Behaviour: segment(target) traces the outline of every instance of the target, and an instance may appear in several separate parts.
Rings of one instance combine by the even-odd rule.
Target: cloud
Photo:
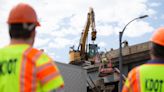
[[[99,47],[103,48],[107,46],[108,45],[104,42],[99,42],[98,45]]]
[[[5,23],[7,22],[0,21],[0,29],[1,27],[0,32],[0,47],[2,47],[8,44],[9,42],[9,37],[8,33],[9,35],[7,25]]]
[[[93,6],[95,10],[96,21],[108,23],[108,22],[113,23],[111,22],[116,22],[124,24],[128,22],[128,20],[132,19],[132,18],[140,16],[142,14],[147,13],[154,14],[154,10],[148,8],[145,3],[148,1],[146,0],[125,0],[124,2],[120,2],[120,0],[110,1],[106,0],[102,1],[95,0],[97,1],[93,2],[86,0],[82,1],[78,0],[73,0],[69,1],[65,0],[58,0],[50,1],[44,0],[41,2],[31,1],[27,3],[29,3],[36,9],[38,14],[41,21],[42,27],[37,30],[45,30],[44,32],[48,31],[46,30],[50,30],[53,31],[58,29],[56,28],[62,27],[60,26],[67,27],[58,23],[63,23],[67,21],[60,21],[64,18],[69,16],[74,15],[70,20],[70,22],[68,25],[70,24],[71,27],[74,28],[73,30],[81,31],[84,26],[86,22],[88,9],[89,6]],[[11,4],[14,3],[13,1]],[[128,12],[128,13],[126,12],[127,10]],[[83,7],[86,6],[85,8]],[[78,30],[76,29],[79,28]],[[69,34],[64,34],[67,35]],[[64,9],[63,7],[64,5]],[[79,11],[80,9],[80,13]]]
[[[146,33],[147,33],[151,32],[155,29],[149,25],[149,23],[142,21],[139,21],[135,22],[128,26],[125,32],[125,35],[131,37],[140,37]]]
[[[164,13],[162,16],[161,14],[161,19],[164,19]]]
[[[161,3],[155,2],[151,3],[148,5],[151,7],[157,7],[161,5]]]
[[[38,2],[37,0],[23,0],[23,1],[24,2],[28,3],[36,9],[41,25],[42,26],[37,28],[37,36],[35,46],[40,48],[53,49],[51,48],[58,49],[62,49],[70,46],[75,44],[76,46],[78,45],[82,30],[84,29],[85,24],[87,20],[87,14],[89,10],[89,7],[93,7],[95,14],[96,27],[98,36],[103,36],[101,37],[107,36],[118,35],[119,31],[131,20],[142,15],[147,14],[150,16],[156,15],[157,11],[156,12],[153,8],[161,5],[158,3],[151,3],[148,7],[147,3],[150,1],[146,0],[123,0],[125,1],[117,0],[93,0],[95,1],[89,0],[42,0]],[[0,12],[1,16],[0,21],[0,46],[3,46],[9,42],[9,38],[7,32],[7,27],[6,22],[8,14],[11,8],[18,3],[22,1],[22,0],[0,0]],[[128,26],[125,33],[124,34],[129,37],[140,37],[145,34],[150,32],[154,29],[149,23],[144,20],[140,21],[138,21],[134,22]],[[98,44],[103,47],[107,47],[105,40],[106,39],[101,39],[104,40]],[[52,52],[47,52],[52,54],[53,56]]]
[[[113,34],[114,30],[113,26],[107,25],[103,26],[99,26],[97,29],[97,34],[100,36],[108,36]]]
[[[81,32],[77,30],[79,29],[74,28],[70,27],[72,28],[69,28],[65,29],[67,28],[62,28],[59,30],[54,30],[54,32],[51,32],[51,35],[55,37],[62,37],[71,36],[75,36],[80,35]]]
[[[37,37],[35,40],[35,44],[33,44],[37,47],[47,46],[47,45],[50,40],[51,39],[45,38],[47,39],[41,39]]]
[[[58,37],[53,40],[51,40],[48,46],[50,48],[54,48],[58,49],[65,48],[65,47],[73,44],[75,42],[72,40],[70,40],[66,38],[62,38]]]

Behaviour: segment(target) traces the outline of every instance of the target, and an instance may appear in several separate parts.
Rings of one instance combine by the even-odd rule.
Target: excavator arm
[[[77,63],[77,64],[83,61],[83,60],[87,60],[86,45],[86,41],[88,36],[88,32],[89,32],[91,26],[92,31],[91,36],[91,40],[94,41],[95,41],[96,37],[96,36],[95,21],[93,8],[90,8],[89,12],[87,16],[87,21],[83,30],[81,36],[78,48],[77,50],[71,49],[69,53],[70,59],[70,63],[73,64]]]
[[[95,41],[96,37],[95,21],[93,8],[90,8],[90,10],[87,17],[87,21],[83,31],[82,34],[80,44],[80,54],[81,56],[85,56],[86,45],[86,41],[88,36],[89,29],[91,26],[92,30],[92,34],[91,32],[92,37],[91,40],[94,41]]]

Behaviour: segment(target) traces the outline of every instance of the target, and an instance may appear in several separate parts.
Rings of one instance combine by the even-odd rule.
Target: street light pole
[[[119,92],[123,91],[122,90],[122,87],[123,83],[122,80],[123,80],[122,73],[123,75],[122,70],[122,60],[123,62],[122,57],[122,37],[125,30],[128,25],[132,22],[138,19],[142,19],[148,17],[148,15],[143,15],[145,16],[142,16],[135,18],[126,24],[122,31],[120,32],[119,33],[119,63],[120,77],[119,88]]]

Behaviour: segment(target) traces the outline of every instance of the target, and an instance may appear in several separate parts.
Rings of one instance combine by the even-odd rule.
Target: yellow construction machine
[[[95,17],[94,12],[92,7],[91,9],[90,7],[89,12],[87,16],[87,21],[83,30],[81,34],[81,36],[78,48],[76,51],[74,48],[70,50],[69,54],[70,60],[70,64],[82,63],[87,60],[89,59],[87,58],[93,57],[97,52],[97,44],[94,44],[94,42],[96,39],[96,35],[97,31],[96,33],[95,22]],[[87,52],[87,45],[86,47],[87,43],[86,45],[88,35],[90,28],[90,26],[92,31],[91,34],[91,39],[93,42],[93,44],[89,44],[89,49]]]

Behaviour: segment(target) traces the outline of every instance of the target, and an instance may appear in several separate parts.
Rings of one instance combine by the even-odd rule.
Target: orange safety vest
[[[128,75],[128,77],[124,85],[122,92],[164,92],[164,72],[163,74],[164,68],[164,60],[151,60],[146,64],[144,64],[140,66],[133,69],[132,70]]]
[[[14,45],[8,46],[4,48],[0,49],[0,92],[42,92],[46,92],[55,90],[55,91],[63,87],[64,85],[64,83],[61,75],[57,67],[50,57],[40,51],[25,44],[20,44],[22,45]]]

